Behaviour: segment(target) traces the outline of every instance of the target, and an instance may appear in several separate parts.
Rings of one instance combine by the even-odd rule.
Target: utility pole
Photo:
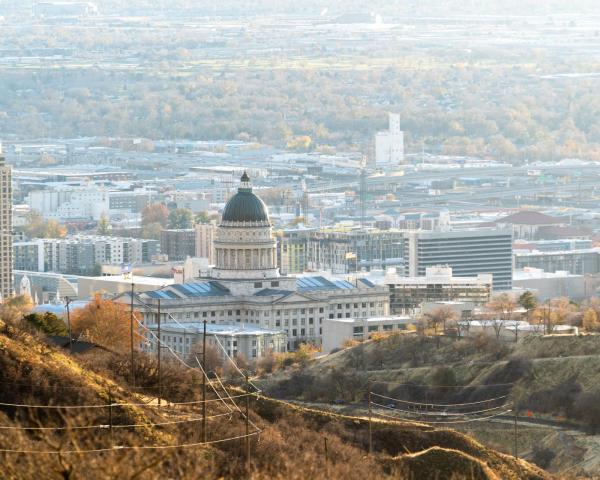
[[[245,440],[246,462],[246,469],[249,476],[250,473],[250,453],[249,420],[249,405],[250,401],[249,394],[250,391],[248,374],[246,371],[245,376],[246,389],[245,406]]]
[[[327,437],[323,436],[324,441],[324,445],[325,463],[325,476],[328,480],[329,476],[329,472],[328,457],[328,452]]]
[[[110,389],[108,394],[109,408],[109,428],[111,439],[112,441],[113,429],[113,403],[112,392]]]
[[[161,404],[162,392],[162,381],[161,358],[162,348],[161,325],[161,302],[159,297],[158,301],[157,312],[157,332],[158,336],[157,347],[157,356],[158,378],[158,407],[160,408]]]
[[[516,405],[517,404],[513,403],[514,419],[514,455],[515,459],[518,459],[518,422]]]
[[[70,318],[70,306],[71,300],[68,296],[66,297],[65,298],[66,302],[67,320],[68,327],[69,343],[69,349],[71,355],[73,353],[72,332]]]
[[[203,321],[203,340],[202,363],[203,374],[202,395],[202,440],[205,444],[207,440],[207,427],[206,404],[206,384],[207,380],[206,361],[206,339],[207,321],[205,318]]]
[[[369,430],[368,435],[369,433],[368,446],[368,454],[371,455],[372,453],[372,404],[371,389],[369,385],[368,400],[368,414]]]
[[[131,287],[131,292],[130,315],[130,342],[131,366],[130,375],[131,385],[135,386],[134,356],[134,284],[132,280]]]

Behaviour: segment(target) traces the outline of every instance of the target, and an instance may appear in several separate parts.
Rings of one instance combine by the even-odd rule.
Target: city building
[[[271,353],[283,353],[287,351],[287,335],[280,330],[270,330],[248,325],[226,325],[206,324],[207,335],[206,339],[207,345],[213,346],[221,356],[225,357],[224,349],[230,357],[242,356],[250,360],[255,360]],[[164,347],[169,347],[175,352],[185,356],[201,351],[203,339],[203,322],[180,323],[170,322],[167,316],[163,315],[165,323],[161,323],[161,340]],[[142,345],[142,350],[156,353],[158,348],[156,338],[158,331],[158,323],[153,323],[147,328],[151,331],[145,333],[145,341]]]
[[[45,271],[45,256],[44,239],[37,239],[30,241],[14,242],[13,246],[14,256],[14,269],[17,270],[36,271],[41,272]]]
[[[513,287],[516,289],[527,290],[533,292],[539,301],[562,297],[566,297],[575,301],[579,301],[597,296],[600,285],[600,275],[589,275],[575,274],[565,271],[546,272],[536,268],[527,267],[523,269],[515,269],[513,279]]]
[[[405,267],[406,274],[411,277],[425,276],[428,267],[445,266],[451,267],[454,277],[475,277],[480,274],[493,274],[493,290],[510,290],[512,283],[512,227],[504,228],[485,228],[454,230],[422,231],[410,231],[405,233],[404,253]]]
[[[367,229],[322,229],[311,234],[308,244],[307,263],[308,270],[313,271],[328,270],[335,274],[344,274],[362,270],[381,269],[389,267],[396,267],[402,269],[404,264],[404,235],[402,231]]]
[[[38,212],[47,219],[54,219],[58,221],[79,220],[98,220],[104,215],[108,215],[110,208],[109,196],[105,189],[100,188],[93,184],[82,183],[77,185],[65,184],[59,184],[49,188],[30,191],[25,202],[34,210]]]
[[[201,223],[195,225],[195,256],[208,259],[210,264],[213,264],[215,259],[214,252],[214,241],[217,228],[216,223]]]
[[[4,300],[14,293],[13,282],[13,235],[12,212],[12,174],[11,167],[6,162],[2,152],[2,146],[0,143],[0,294]]]
[[[311,236],[318,230],[309,228],[282,229],[276,233],[277,239],[277,259],[281,274],[297,274],[305,272],[309,269],[308,264],[308,249]]]
[[[336,319],[325,319],[323,325],[322,351],[327,354],[336,349],[342,348],[345,342],[352,340],[364,341],[369,339],[372,334],[379,333],[388,333],[396,331],[406,331],[414,321],[410,316],[389,316],[385,317],[377,317],[361,319],[350,318]]]
[[[102,264],[118,266],[150,262],[158,252],[158,241],[151,239],[144,239],[91,235],[76,235],[61,239],[37,239],[30,241],[14,243],[15,261],[15,269],[42,272],[52,272],[70,274],[89,275],[100,274]]]
[[[300,343],[307,342],[320,345],[323,321],[328,318],[365,318],[389,315],[389,293],[387,287],[375,285],[366,279],[357,280],[354,284],[344,280],[308,275],[294,277],[281,274],[277,265],[276,242],[266,206],[253,192],[248,176],[244,173],[239,190],[225,206],[214,240],[215,266],[203,276],[189,283],[177,284],[135,295],[134,303],[148,325],[155,323],[159,303],[162,312],[180,323],[198,322],[205,319],[215,325],[247,325],[262,329],[283,331],[286,335],[289,349],[295,349]],[[117,296],[116,301],[130,302],[129,293]]]
[[[160,247],[161,253],[166,254],[170,261],[179,261],[184,260],[188,257],[192,257],[196,255],[196,230],[192,228],[193,229],[167,229],[161,231],[160,242]]]
[[[516,269],[533,268],[540,269],[547,272],[565,271],[574,274],[593,274],[600,273],[600,248],[587,248],[585,249],[576,249],[560,251],[518,250],[514,250],[514,265]]]
[[[376,168],[383,167],[396,166],[404,163],[404,135],[400,128],[400,114],[389,113],[389,127],[387,131],[378,132],[375,137],[375,150]]]
[[[392,315],[407,314],[414,314],[419,312],[424,304],[434,302],[453,301],[468,302],[475,305],[482,305],[488,302],[491,296],[493,279],[492,274],[478,274],[473,277],[461,277],[453,276],[452,267],[427,267],[424,276],[418,277],[402,277],[392,270],[388,271],[382,281],[390,290],[390,311]]]
[[[544,232],[551,228],[559,227],[565,225],[564,221],[558,218],[554,217],[535,211],[521,211],[498,219],[495,223],[501,227],[512,226],[515,239],[532,240],[544,238]]]

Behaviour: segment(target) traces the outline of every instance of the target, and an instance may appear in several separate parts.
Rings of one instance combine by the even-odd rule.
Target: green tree
[[[54,335],[63,336],[68,335],[68,330],[63,320],[53,313],[49,312],[42,313],[44,314],[36,313],[32,313],[24,316],[24,320],[40,331],[47,335]]]
[[[97,230],[97,234],[100,235],[107,235],[110,233],[111,227],[110,222],[106,215],[102,215],[98,222]]]
[[[191,210],[183,208],[178,208],[170,212],[168,218],[168,227],[172,229],[187,229],[192,228],[193,224],[193,214]]]
[[[518,299],[518,304],[523,308],[529,312],[533,310],[537,307],[537,300],[534,294],[530,291],[526,291],[520,295]]]

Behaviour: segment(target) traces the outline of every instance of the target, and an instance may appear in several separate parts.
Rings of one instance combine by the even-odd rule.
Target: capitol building
[[[364,278],[352,283],[339,278],[308,274],[292,276],[281,275],[277,263],[277,245],[266,205],[253,191],[250,179],[244,172],[238,191],[226,204],[214,241],[215,265],[190,282],[166,286],[158,290],[136,293],[134,297],[135,308],[143,317],[143,323],[154,330],[158,319],[158,308],[160,303],[161,323],[166,326],[173,323],[188,324],[193,332],[205,320],[211,325],[230,326],[241,338],[246,330],[255,338],[244,353],[249,357],[260,357],[270,350],[276,351],[293,350],[301,343],[321,344],[323,323],[328,319],[362,319],[389,315],[389,292],[387,286],[377,286]],[[179,333],[163,335],[165,342],[176,351],[183,354],[190,353],[194,340],[187,337],[184,329],[179,328]],[[226,346],[228,353],[235,354],[237,341],[231,339]],[[116,301],[131,302],[130,294],[122,294]],[[286,345],[280,345],[282,336]]]

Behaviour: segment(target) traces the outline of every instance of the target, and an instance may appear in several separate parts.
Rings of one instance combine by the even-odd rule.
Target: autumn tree
[[[4,321],[5,323],[13,325],[18,325],[25,315],[29,314],[33,307],[33,300],[29,295],[25,294],[12,297],[5,300],[0,306],[0,319]]]
[[[45,220],[39,212],[33,210],[26,216],[26,224],[24,228],[25,235],[30,238],[64,238],[67,234],[67,230],[65,226],[61,225],[55,220]]]
[[[441,325],[442,329],[442,333],[445,334],[447,327],[448,322],[457,320],[456,312],[450,306],[446,305],[442,305],[424,314],[424,317],[427,322],[428,326],[434,330],[434,334],[437,339],[437,345],[439,348],[439,341],[438,330]]]
[[[224,359],[220,348],[208,342],[209,338],[207,334],[206,355],[206,363],[204,368],[207,373],[212,372],[221,372],[224,364]],[[203,361],[203,342],[201,339],[191,347],[190,360],[192,361],[192,365],[196,364],[196,357],[201,364]]]
[[[147,205],[142,209],[141,216],[142,222],[142,226],[153,224],[159,224],[162,228],[166,227],[168,222],[169,212],[166,206],[162,203],[152,203]]]
[[[89,341],[118,352],[126,352],[130,347],[130,311],[127,305],[104,299],[100,294],[96,294],[91,302],[82,308],[74,310],[71,314],[71,322],[73,334],[84,338]],[[134,319],[134,347],[139,344],[141,337],[139,333],[136,321]]]
[[[511,295],[507,293],[501,293],[493,297],[487,305],[487,308],[494,314],[494,318],[492,320],[492,326],[494,329],[497,339],[499,339],[501,330],[505,322],[512,319],[517,306],[517,303]],[[514,326],[515,330],[515,341],[518,340],[518,330],[516,322]]]
[[[598,320],[598,316],[595,310],[589,307],[583,314],[583,327],[586,331],[590,332],[594,331],[598,331],[600,327],[600,324]]]

